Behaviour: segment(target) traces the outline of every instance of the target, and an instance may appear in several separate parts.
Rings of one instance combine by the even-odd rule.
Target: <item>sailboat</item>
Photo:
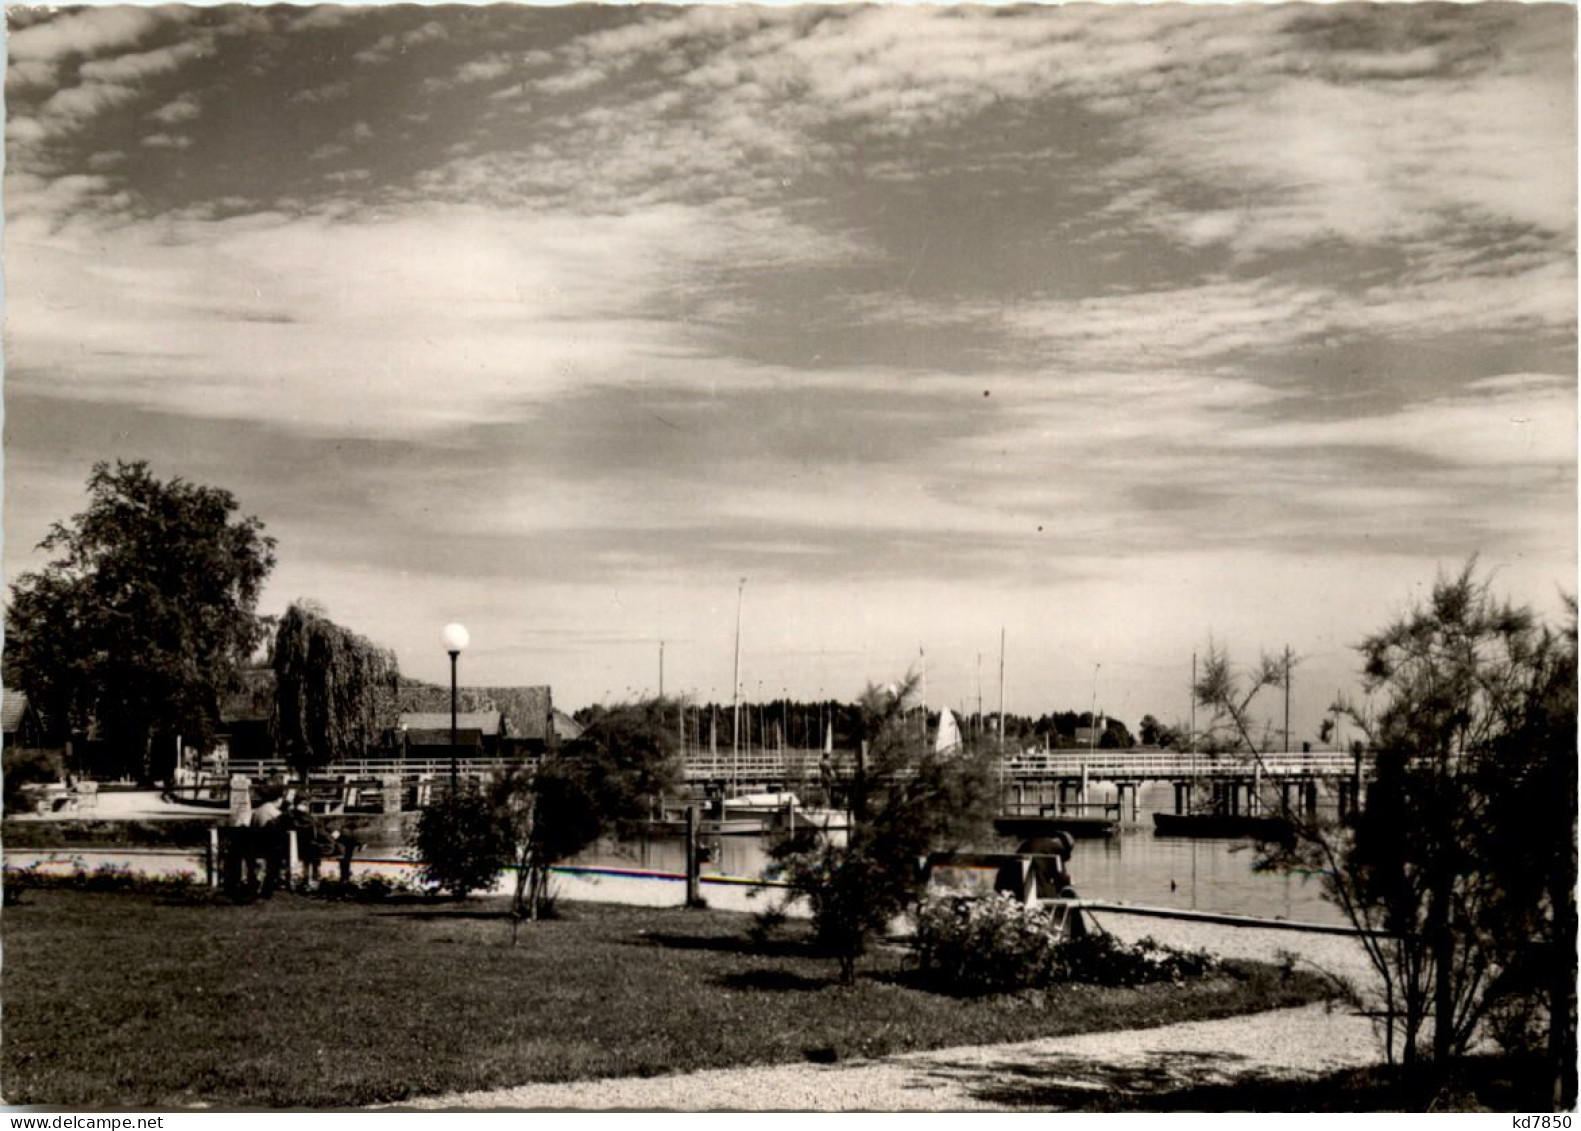
[[[942,708],[934,744],[935,753],[943,754],[960,748],[964,742],[956,715],[948,708]]]

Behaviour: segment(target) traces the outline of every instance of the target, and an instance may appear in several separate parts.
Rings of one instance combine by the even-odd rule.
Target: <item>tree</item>
[[[903,684],[881,688],[869,685],[860,699],[863,753],[850,789],[851,826],[844,844],[838,844],[809,828],[789,837],[771,849],[775,870],[786,879],[792,892],[809,900],[819,943],[839,960],[841,980],[849,984],[870,938],[915,901],[922,884],[922,862],[930,852],[958,848],[986,832],[996,801],[989,744],[936,753],[920,733],[910,708],[918,680],[910,676]]]
[[[660,798],[680,783],[682,771],[673,700],[655,699],[596,712],[581,735],[546,755],[536,766],[519,765],[494,784],[494,807],[507,831],[517,874],[513,903],[514,921],[537,918],[547,891],[549,868],[576,854],[622,822],[646,817]]]
[[[1158,720],[1150,714],[1146,714],[1139,724],[1139,741],[1144,745],[1150,746],[1159,744],[1159,739],[1163,729]]]
[[[139,778],[154,778],[154,738],[175,739],[206,750],[213,745],[221,696],[235,686],[239,667],[264,638],[264,627],[254,611],[261,586],[274,564],[274,543],[256,517],[233,518],[238,503],[226,490],[153,477],[146,462],[95,464],[87,482],[88,507],[65,523],[55,523],[39,547],[57,556],[42,570],[21,576],[12,587],[7,626],[7,674],[56,724],[70,731],[96,727]]]
[[[338,759],[361,755],[396,723],[399,673],[394,654],[334,623],[312,602],[294,602],[279,622],[271,659],[277,681],[273,724],[277,746],[288,763],[303,775]]]
[[[1421,1062],[1421,1042],[1431,1023],[1433,1066],[1441,1072],[1470,1045],[1492,1009],[1509,1000],[1546,1006],[1551,1039],[1572,1099],[1573,1047],[1575,960],[1575,632],[1559,635],[1538,624],[1530,610],[1494,598],[1471,562],[1456,576],[1439,578],[1429,599],[1361,643],[1364,687],[1376,710],[1345,709],[1368,736],[1375,769],[1360,810],[1339,821],[1310,820],[1285,812],[1297,836],[1287,848],[1265,846],[1271,862],[1322,869],[1326,892],[1356,927],[1385,992],[1386,1054],[1414,1069]],[[1258,690],[1285,680],[1288,666],[1267,658],[1250,676],[1235,677],[1222,651],[1213,650],[1195,693],[1235,734],[1242,749],[1260,756],[1248,710]]]

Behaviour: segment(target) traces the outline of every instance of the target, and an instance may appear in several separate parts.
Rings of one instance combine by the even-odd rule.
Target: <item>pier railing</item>
[[[1253,755],[1240,753],[1193,753],[1168,750],[1127,751],[1099,749],[1091,752],[1071,750],[1036,751],[1005,755],[1002,766],[1007,777],[1042,778],[1080,778],[1084,773],[1088,778],[1102,780],[1187,779],[1197,777],[1247,777],[1259,772],[1266,777],[1338,776],[1355,772],[1356,756],[1345,751],[1315,751]]]
[[[1341,750],[1262,754],[1259,758],[1237,753],[1192,753],[1169,750],[1096,750],[1031,751],[1006,754],[1000,764],[1004,780],[1132,781],[1207,778],[1241,779],[1259,775],[1266,779],[1338,777],[1356,773],[1356,755]],[[739,753],[687,752],[684,775],[689,782],[818,782],[822,752],[814,749]],[[395,774],[405,779],[448,776],[452,761],[444,756],[435,758],[383,757],[345,760],[318,772],[348,778],[376,779]],[[231,759],[228,771],[258,778],[290,775],[286,764],[280,759]],[[491,775],[512,766],[510,759],[461,756],[458,760],[460,774],[469,777]],[[856,760],[850,752],[837,752],[831,759],[835,775],[843,780],[853,774]],[[1370,772],[1370,757],[1363,755],[1362,772]]]

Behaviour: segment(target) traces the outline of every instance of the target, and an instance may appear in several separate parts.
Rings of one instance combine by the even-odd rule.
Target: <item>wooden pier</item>
[[[1231,814],[1288,811],[1316,812],[1320,797],[1331,799],[1342,814],[1356,806],[1372,769],[1371,754],[1329,750],[1251,755],[1232,753],[1208,754],[1138,747],[1126,750],[1055,750],[1008,753],[998,763],[1002,810],[1006,816],[1081,815],[1091,803],[1094,784],[1113,786],[1115,820],[1139,820],[1139,791],[1144,784],[1167,782],[1173,786],[1175,813],[1204,808]],[[688,787],[699,796],[817,789],[822,779],[822,752],[813,748],[744,753],[688,751],[684,773]],[[375,781],[396,775],[406,782],[429,782],[448,777],[450,760],[378,757],[346,761],[320,771],[325,775]],[[284,761],[237,759],[230,762],[230,771],[259,778],[288,776]],[[459,761],[462,777],[484,777],[508,768],[506,760],[466,756]],[[836,751],[830,759],[836,783],[850,780],[857,760],[852,752]]]

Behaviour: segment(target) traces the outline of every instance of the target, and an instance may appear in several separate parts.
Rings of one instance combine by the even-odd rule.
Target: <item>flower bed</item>
[[[1055,920],[1053,909],[1027,905],[1003,893],[978,899],[940,898],[926,900],[918,910],[916,937],[921,971],[927,981],[953,992],[967,994],[1002,993],[1072,981],[1109,986],[1132,986],[1158,982],[1178,982],[1214,971],[1217,961],[1204,951],[1186,951],[1165,946],[1147,938],[1129,945],[1107,934],[1067,935]]]

